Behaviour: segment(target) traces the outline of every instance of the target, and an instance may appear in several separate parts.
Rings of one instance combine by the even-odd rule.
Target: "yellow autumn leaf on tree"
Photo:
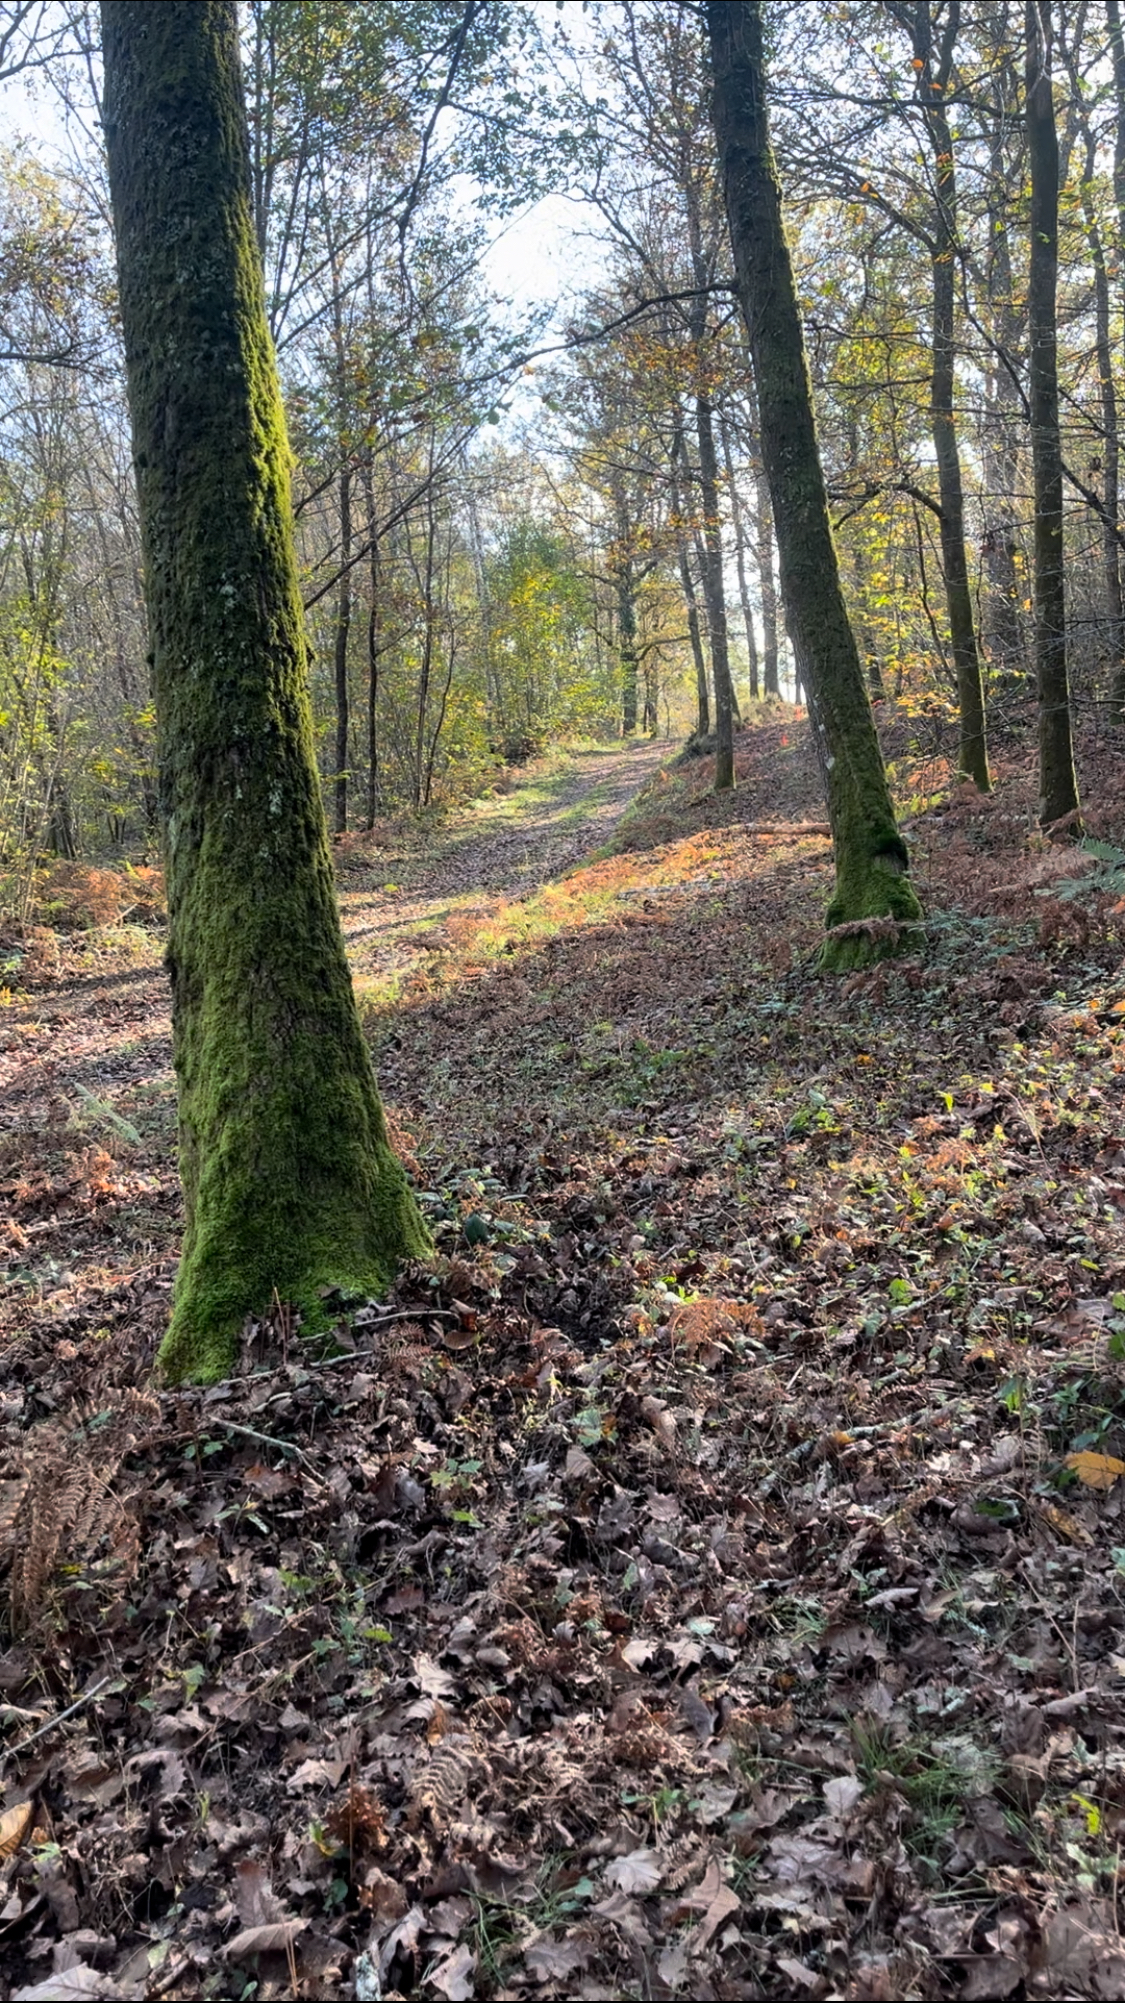
[[[1084,1450],[1068,1455],[1065,1465],[1074,1471],[1083,1485],[1100,1490],[1108,1490],[1120,1476],[1125,1475],[1125,1462],[1115,1457]]]

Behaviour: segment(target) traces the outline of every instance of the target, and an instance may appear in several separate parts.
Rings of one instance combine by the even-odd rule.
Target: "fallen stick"
[[[760,822],[741,822],[733,824],[741,828],[742,832],[753,835],[769,835],[784,836],[807,835],[831,837],[831,825],[825,822],[782,823]]]
[[[81,1709],[103,1690],[114,1679],[108,1674],[102,1677],[73,1703],[15,1746],[3,1749],[3,1757],[17,1757]]]

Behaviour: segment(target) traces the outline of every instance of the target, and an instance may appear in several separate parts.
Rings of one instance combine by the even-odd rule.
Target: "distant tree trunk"
[[[1013,189],[1011,133],[1015,119],[1019,85],[1013,61],[1006,8],[987,10],[980,22],[991,38],[987,46],[991,107],[988,129],[989,168],[986,209],[985,288],[996,344],[987,368],[986,421],[983,440],[986,520],[982,549],[989,584],[984,613],[989,652],[1004,688],[1022,688],[1029,675],[1022,609],[1027,586],[1020,580],[1019,515],[1020,458],[1024,421],[1021,391],[1027,306],[1016,291],[1009,228]]]
[[[707,378],[707,301],[703,290],[712,272],[704,252],[698,176],[688,172],[683,180],[688,238],[695,284],[701,290],[689,313],[693,365],[696,372],[695,409],[703,535],[701,578],[707,621],[715,710],[715,791],[731,790],[735,784],[733,745],[734,700],[730,673],[718,467],[714,430],[714,408]]]
[[[1056,309],[1058,236],[1059,154],[1051,81],[1052,18],[1050,0],[1025,0],[1026,125],[1031,181],[1029,300],[1030,362],[1029,377],[1035,507],[1035,644],[1039,713],[1040,823],[1046,827],[1074,814],[1069,831],[1080,832],[1077,818],[1079,801],[1072,746],[1066,645],[1063,520],[1063,483],[1057,369]]]
[[[335,829],[340,834],[347,832],[348,818],[349,701],[348,650],[351,620],[351,576],[350,567],[344,567],[340,581],[334,641],[334,670],[336,713],[336,769],[334,777]],[[351,550],[351,468],[346,464],[340,471],[338,492],[341,539],[341,564],[349,566]]]
[[[380,786],[378,716],[379,672],[381,652],[379,642],[379,597],[380,591],[379,542],[377,538],[372,454],[369,449],[364,455],[362,471],[367,539],[369,546],[369,599],[367,629],[367,698],[366,702],[367,774],[367,799],[365,825],[368,831],[374,829],[378,815]]]
[[[990,791],[983,689],[966,555],[963,492],[955,413],[955,300],[957,237],[957,201],[952,128],[945,108],[960,17],[959,0],[950,0],[935,68],[930,0],[916,0],[912,18],[918,94],[932,147],[935,190],[935,226],[932,248],[933,354],[931,380],[931,430],[938,475],[942,561],[960,719],[959,769],[984,792]]]
[[[1085,119],[1085,165],[1080,191],[1095,289],[1095,341],[1101,409],[1101,455],[1105,514],[1101,528],[1111,706],[1118,709],[1125,686],[1125,604],[1122,591],[1121,552],[1116,531],[1119,509],[1119,457],[1118,412],[1111,337],[1111,302],[1107,260],[1097,214],[1093,188],[1096,165],[1096,138]]]
[[[757,700],[760,694],[758,653],[746,574],[746,542],[742,504],[735,473],[729,425],[724,414],[720,413],[720,428],[726,477],[730,494],[740,600],[747,643],[749,687],[750,699]]]
[[[761,447],[761,429],[756,390],[751,379],[752,422],[750,456],[756,491],[757,559],[763,630],[763,692],[767,696],[780,694],[778,639],[779,632],[777,594],[774,573],[774,520],[768,480]],[[746,354],[750,357],[748,337]]]
[[[733,702],[729,657],[717,460],[714,437],[714,412],[709,396],[699,394],[695,404],[700,465],[699,470],[703,514],[704,560],[702,580],[708,626],[715,705],[716,754],[714,787],[717,792],[731,789],[734,785],[733,726]]]
[[[358,1019],[340,930],[307,698],[304,633],[290,509],[289,455],[254,232],[235,0],[104,0],[105,122],[154,673],[170,927],[168,944],[186,1228],[171,1325],[159,1356],[168,1377],[212,1382],[231,1370],[244,1317],[267,1314],[275,1297],[324,1320],[324,1291],[381,1292],[401,1258],[425,1253],[429,1238],[392,1151]]]
[[[430,475],[426,490],[426,539],[422,594],[423,602],[423,632],[416,706],[412,788],[413,805],[417,808],[424,804],[426,775],[425,769],[426,726],[433,666],[436,617],[434,586],[437,529],[433,479],[433,438],[431,434]]]
[[[713,64],[715,125],[740,301],[749,334],[759,401],[762,445],[774,512],[787,617],[824,775],[835,850],[836,884],[821,961],[827,967],[855,966],[915,943],[921,911],[908,875],[907,852],[895,820],[859,656],[844,605],[813,416],[812,393],[775,164],[769,142],[763,76],[761,8],[756,0],[708,0],[706,14]]]
[[[620,661],[622,734],[627,737],[636,733],[638,719],[638,669],[635,585],[630,549],[630,534],[623,495],[619,490],[615,495],[616,548],[612,567],[615,587],[618,655]]]
[[[680,481],[680,467],[686,461],[682,428],[676,423],[671,450],[671,498],[679,569],[687,616],[689,639],[695,672],[697,701],[696,736],[706,738],[710,727],[709,688],[703,648],[695,584],[684,516],[684,496]]]

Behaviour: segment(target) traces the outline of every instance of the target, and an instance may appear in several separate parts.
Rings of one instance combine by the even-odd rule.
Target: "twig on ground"
[[[27,1738],[15,1746],[5,1749],[4,1756],[8,1758],[20,1756],[29,1748],[85,1706],[114,1679],[107,1673],[101,1678],[68,1707],[49,1720]]]

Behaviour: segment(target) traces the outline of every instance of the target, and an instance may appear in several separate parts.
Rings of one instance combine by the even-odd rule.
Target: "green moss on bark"
[[[391,1148],[355,1005],[341,936],[308,710],[303,620],[293,542],[286,435],[251,217],[248,146],[238,61],[236,7],[227,0],[106,0],[102,7],[108,149],[152,653],[170,919],[169,948],[186,1230],[172,1319],[159,1359],[170,1378],[212,1381],[230,1369],[242,1320],[279,1298],[312,1309],[322,1287],[379,1291],[402,1258],[428,1249],[428,1235]]]

